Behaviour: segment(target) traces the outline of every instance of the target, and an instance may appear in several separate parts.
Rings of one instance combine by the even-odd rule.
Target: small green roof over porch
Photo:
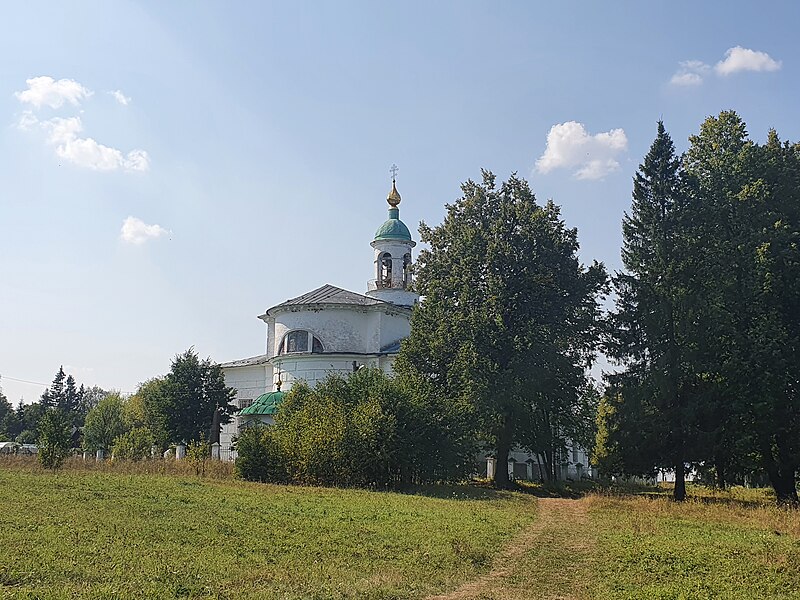
[[[261,395],[249,406],[243,409],[239,414],[242,416],[271,416],[275,414],[284,397],[287,392],[276,391],[267,393]]]

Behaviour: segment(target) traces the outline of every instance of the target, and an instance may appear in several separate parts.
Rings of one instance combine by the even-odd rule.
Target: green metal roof
[[[275,391],[267,393],[261,395],[249,406],[242,410],[239,414],[242,415],[258,416],[265,415],[273,415],[277,412],[278,408],[287,392]]]
[[[409,230],[405,224],[399,218],[399,209],[395,208],[389,208],[389,219],[382,224],[375,234],[375,240],[396,239],[407,241],[411,241],[411,235]]]

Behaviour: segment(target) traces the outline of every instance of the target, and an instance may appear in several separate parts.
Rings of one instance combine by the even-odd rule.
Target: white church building
[[[242,425],[251,419],[269,423],[283,395],[295,381],[302,380],[313,386],[332,372],[350,373],[362,366],[377,367],[390,373],[402,339],[409,335],[411,310],[420,297],[411,290],[412,276],[412,250],[415,245],[408,228],[399,218],[400,195],[393,180],[387,200],[389,204],[388,218],[378,229],[371,244],[374,250],[373,279],[368,282],[366,294],[356,293],[327,284],[270,308],[259,317],[266,326],[266,345],[264,354],[221,364],[227,385],[237,390],[235,403],[241,410],[231,423],[223,426],[220,441],[224,455]]]
[[[224,458],[235,459],[232,444],[242,427],[253,421],[270,424],[283,397],[295,381],[302,380],[312,386],[331,373],[351,373],[362,366],[379,368],[390,373],[402,340],[410,334],[410,320],[413,305],[419,301],[419,295],[412,291],[412,250],[415,245],[408,228],[399,218],[400,197],[394,179],[388,198],[388,219],[378,228],[371,243],[374,250],[373,277],[368,283],[366,293],[360,294],[328,284],[267,309],[259,318],[266,326],[265,353],[221,364],[227,385],[236,390],[235,404],[240,410],[230,423],[223,425],[220,437],[221,453]],[[536,458],[523,451],[513,451],[508,466],[511,476],[524,479],[539,479]],[[588,458],[583,448],[571,448],[560,469],[560,478],[578,478],[587,473]],[[493,459],[488,460],[488,475],[496,468]]]

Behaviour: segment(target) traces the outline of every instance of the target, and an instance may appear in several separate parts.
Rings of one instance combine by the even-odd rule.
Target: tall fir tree
[[[219,410],[221,424],[229,423],[236,408],[232,403],[236,391],[225,385],[224,376],[220,367],[209,359],[200,360],[193,347],[173,359],[170,371],[162,382],[158,383],[156,391],[148,397],[148,408],[154,425],[152,429],[157,438],[168,442],[195,441],[210,438],[210,431],[215,411]],[[159,437],[163,430],[163,438]]]
[[[671,467],[675,473],[674,499],[685,499],[686,465],[697,451],[692,447],[698,440],[694,423],[698,398],[687,350],[687,333],[691,331],[685,297],[688,272],[684,264],[682,219],[685,202],[682,188],[680,160],[663,122],[659,121],[655,140],[634,178],[631,211],[624,217],[622,258],[626,271],[615,275],[613,280],[617,295],[617,309],[611,318],[614,334],[609,343],[610,354],[626,366],[624,374],[609,376],[610,390],[606,415],[611,422],[610,438],[638,439],[650,461],[650,467]],[[636,462],[627,469],[643,470],[642,456],[632,457]],[[643,432],[649,432],[648,439],[642,439]],[[634,433],[630,428],[641,429]],[[644,419],[656,421],[645,423]]]
[[[62,365],[56,374],[52,383],[43,393],[40,400],[42,407],[46,409],[54,407],[60,407],[63,403],[66,375]]]

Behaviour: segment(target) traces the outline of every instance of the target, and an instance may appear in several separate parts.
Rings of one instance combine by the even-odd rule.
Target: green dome
[[[286,393],[278,391],[263,394],[256,399],[251,405],[242,410],[239,414],[241,415],[260,416],[265,415],[270,416],[275,414]]]
[[[375,240],[397,239],[407,241],[411,241],[411,235],[409,230],[405,224],[399,218],[399,209],[392,207],[389,211],[389,219],[382,224],[375,234]]]

